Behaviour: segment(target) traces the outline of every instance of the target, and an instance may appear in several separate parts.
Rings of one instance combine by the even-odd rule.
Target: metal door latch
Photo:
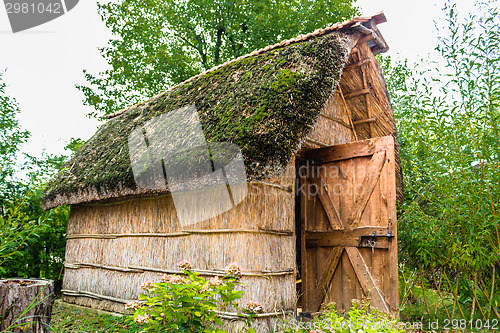
[[[392,239],[395,237],[390,230],[389,230],[387,234],[376,234],[375,230],[371,235],[362,235],[359,237],[359,241],[357,246],[358,248],[364,245],[373,249],[378,238],[387,238],[389,242],[392,242]]]

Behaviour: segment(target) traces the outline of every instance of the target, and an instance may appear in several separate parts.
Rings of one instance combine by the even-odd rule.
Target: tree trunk
[[[49,325],[51,317],[53,303],[55,298],[54,291],[54,284],[52,280],[30,279],[5,279],[0,281],[0,332],[12,332],[43,333],[51,331]]]

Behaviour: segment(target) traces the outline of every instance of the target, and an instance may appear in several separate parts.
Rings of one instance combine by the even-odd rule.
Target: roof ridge
[[[332,26],[316,30],[310,33],[300,35],[296,37],[273,44],[257,50],[255,50],[249,53],[215,66],[203,72],[193,76],[182,82],[169,88],[166,90],[148,99],[148,101],[169,92],[178,87],[184,84],[221,68],[234,62],[237,62],[247,58],[253,56],[269,51],[296,43],[306,41],[314,37],[322,36],[345,28],[349,28],[359,22],[367,22],[373,19],[375,20],[376,24],[386,22],[385,14],[381,11],[374,15],[366,17],[356,17],[349,21],[336,23]],[[146,102],[146,100],[111,114],[103,116],[106,119],[110,119],[120,115],[133,108]]]

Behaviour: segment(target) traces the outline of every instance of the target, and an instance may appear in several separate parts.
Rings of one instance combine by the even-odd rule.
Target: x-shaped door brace
[[[357,247],[350,247],[334,246],[327,259],[328,265],[319,278],[317,287],[312,302],[312,308],[319,308],[326,294],[329,284],[332,279],[337,266],[345,250],[364,293],[370,295],[372,304],[383,311],[390,312],[380,289],[377,287],[368,267]],[[386,151],[374,152],[369,165],[374,167],[369,169],[361,184],[367,191],[362,195],[355,199],[354,208],[351,213],[345,224],[341,219],[340,215],[332,201],[325,184],[319,175],[316,177],[311,177],[311,181],[317,186],[319,199],[323,206],[333,230],[347,230],[351,231],[356,228],[361,220],[362,215],[375,188],[386,160]]]

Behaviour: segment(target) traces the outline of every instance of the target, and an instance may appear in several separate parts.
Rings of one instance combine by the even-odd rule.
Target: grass
[[[491,332],[500,330],[500,322],[496,317],[494,313],[490,313],[490,319],[486,320],[482,317],[481,308],[487,313],[488,303],[486,297],[479,297],[474,314],[472,311],[472,298],[465,295],[461,295],[456,299],[452,293],[442,288],[436,288],[427,281],[423,284],[416,270],[408,270],[401,266],[399,286],[400,296],[400,320],[403,322],[418,322],[422,323],[425,332],[431,331],[430,323],[438,324],[437,332]],[[458,329],[464,327],[466,329]]]
[[[76,306],[58,301],[56,301],[54,305],[51,323],[51,332],[90,332],[94,333],[109,332],[115,332],[128,333],[139,332],[142,330],[136,325],[125,322],[126,317],[109,314],[99,311]]]
[[[51,332],[86,332],[90,333],[113,332],[130,333],[141,332],[141,328],[135,324],[124,321],[127,317],[115,315],[102,311],[86,308],[65,303],[59,300],[54,303],[51,324]],[[408,330],[408,332],[431,332],[432,330],[427,327],[427,323],[437,320],[440,322],[438,332],[447,331],[443,329],[444,320],[449,317],[445,314],[444,306],[450,311],[452,311],[453,301],[448,298],[440,299],[435,290],[426,290],[425,293],[429,308],[431,309],[431,319],[428,315],[424,303],[424,294],[419,286],[413,286],[410,297],[407,300],[406,305],[402,310],[400,320],[404,322],[421,322],[425,324],[423,331],[419,330]],[[446,332],[490,332],[490,330],[483,329],[463,330],[452,330]]]

